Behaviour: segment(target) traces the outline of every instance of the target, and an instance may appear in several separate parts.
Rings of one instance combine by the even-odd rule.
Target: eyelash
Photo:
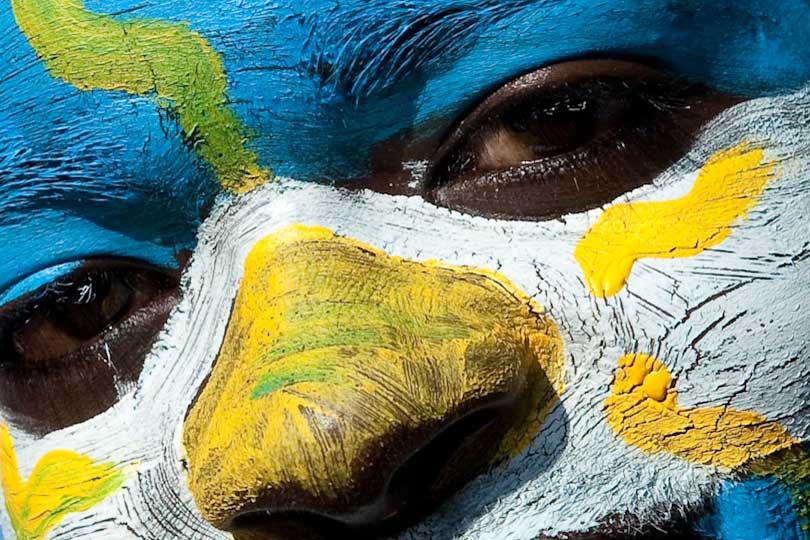
[[[81,422],[106,410],[118,400],[118,383],[136,381],[152,343],[179,299],[179,272],[168,272],[139,261],[110,258],[88,261],[68,275],[57,279],[35,291],[0,308],[0,405],[11,422],[24,425],[30,432],[42,434]]]
[[[600,80],[586,81],[574,87],[566,86],[536,95],[524,96],[518,103],[511,102],[489,114],[494,120],[503,120],[507,114],[523,109],[530,114],[538,111],[538,100],[546,110],[564,105],[568,105],[571,112],[589,109],[603,105],[609,100],[623,99],[628,107],[627,116],[638,116],[644,113],[652,113],[663,116],[671,116],[689,109],[687,95],[699,92],[698,88],[675,77],[653,82],[640,81],[632,86],[623,81]],[[628,137],[638,133],[650,134],[654,131],[663,131],[663,126],[659,123],[650,126],[635,121],[628,130],[626,125],[618,132],[622,135]],[[551,155],[537,161],[545,159],[554,160],[554,166],[562,167],[572,162],[577,153],[582,147],[576,147],[567,152]],[[437,171],[442,161],[441,157],[433,168],[433,185],[439,184],[445,181]],[[470,138],[480,137],[495,126],[484,125],[476,127]],[[603,142],[597,139],[591,143]]]
[[[582,63],[572,62],[528,74],[495,92],[456,125],[430,162],[422,188],[423,197],[430,202],[462,212],[498,219],[546,220],[599,207],[636,188],[648,183],[685,154],[703,124],[722,110],[739,101],[736,97],[691,84],[676,76],[631,63],[616,61],[587,61],[588,67],[571,69]],[[588,72],[566,79],[564,72],[577,70]]]

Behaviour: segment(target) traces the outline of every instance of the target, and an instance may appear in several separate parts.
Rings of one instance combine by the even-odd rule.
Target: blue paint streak
[[[178,126],[147,99],[116,92],[81,92],[47,74],[43,64],[32,57],[29,45],[15,27],[9,29],[8,9],[0,17],[0,44],[11,52],[0,56],[0,100],[4,105],[0,118],[0,238],[3,248],[0,264],[0,294],[3,301],[46,284],[64,264],[73,265],[93,256],[119,256],[140,259],[166,268],[177,268],[176,254],[195,245],[197,228],[218,187],[210,171],[183,142]]]
[[[796,514],[790,494],[787,487],[774,478],[755,477],[738,483],[728,484],[722,488],[715,501],[713,513],[705,517],[699,525],[698,529],[706,540],[803,540],[807,537],[802,530],[800,520]]]
[[[43,285],[50,283],[69,274],[81,265],[77,262],[70,262],[49,268],[25,278],[13,285],[4,292],[0,293],[0,305],[3,305],[36,290]]]
[[[86,8],[127,18],[155,18],[187,22],[221,53],[228,78],[230,103],[252,135],[249,145],[259,154],[261,164],[277,173],[307,180],[352,178],[368,174],[375,144],[414,128],[419,138],[445,131],[461,113],[505,81],[550,62],[589,55],[626,55],[646,57],[698,81],[751,96],[785,93],[810,81],[810,56],[805,48],[810,34],[810,4],[805,0],[632,0],[323,0],[222,2],[218,0],[85,0]],[[175,252],[194,246],[197,227],[218,189],[210,169],[186,145],[175,121],[148,99],[111,91],[84,92],[51,77],[17,28],[10,9],[0,12],[0,183],[0,240],[7,249],[0,263],[0,292],[26,277],[59,265],[113,253],[171,266]]]

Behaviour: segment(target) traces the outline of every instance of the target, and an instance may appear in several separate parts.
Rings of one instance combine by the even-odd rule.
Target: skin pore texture
[[[136,259],[168,273],[184,267],[182,252],[193,252],[175,292],[179,298],[130,384],[100,414],[51,429],[35,429],[15,421],[13,402],[0,408],[0,538],[206,540],[287,538],[302,520],[274,511],[292,510],[366,536],[410,540],[492,540],[665,538],[677,523],[701,540],[806,539],[810,525],[807,444],[810,434],[806,292],[810,286],[810,57],[806,50],[810,8],[806,1],[600,1],[381,0],[333,2],[66,0],[12,0],[0,14],[0,171],[0,236],[9,251],[0,263],[0,301],[24,301],[98,257]],[[672,73],[735,99],[726,101],[660,173],[609,201],[541,221],[450,210],[424,198],[340,187],[376,177],[381,166],[408,177],[419,194],[442,139],[496,89],[534,70],[565,61],[613,57]],[[429,476],[414,457],[461,423],[466,435],[446,448]],[[428,492],[431,508],[411,508],[393,495]],[[675,114],[698,103],[650,100]],[[625,149],[640,161],[657,150],[651,143]],[[87,348],[105,352],[106,333]],[[97,354],[112,372],[117,358]],[[522,155],[511,138],[508,156]],[[46,361],[30,371],[57,369]],[[55,384],[40,399],[60,393]],[[3,356],[0,377],[10,372]]]

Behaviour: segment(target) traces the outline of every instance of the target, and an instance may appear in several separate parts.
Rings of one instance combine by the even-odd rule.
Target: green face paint
[[[149,19],[118,21],[112,17],[85,10],[81,2],[73,0],[12,0],[11,4],[17,24],[52,75],[82,90],[100,89],[126,92],[141,96],[149,96],[161,107],[169,109],[175,114],[188,142],[213,169],[223,187],[234,192],[244,192],[266,181],[270,173],[258,167],[256,154],[245,147],[245,130],[237,116],[226,105],[226,79],[221,60],[207,40],[184,24]]]

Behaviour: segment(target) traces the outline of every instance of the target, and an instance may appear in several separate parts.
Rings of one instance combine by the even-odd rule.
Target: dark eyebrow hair
[[[518,12],[529,4],[548,3],[548,0],[473,0],[461,1],[423,0],[422,2],[391,7],[382,3],[341,13],[339,18],[324,17],[317,21],[324,24],[315,28],[313,39],[316,52],[313,69],[321,73],[325,85],[358,100],[390,87],[432,63],[453,58],[474,44],[476,35],[496,21],[504,19]]]

